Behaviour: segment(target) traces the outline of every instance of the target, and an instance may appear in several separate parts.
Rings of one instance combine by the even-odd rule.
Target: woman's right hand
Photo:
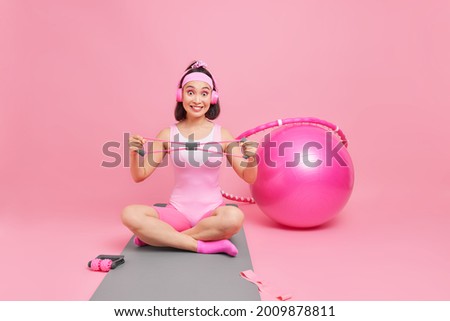
[[[130,151],[139,152],[137,151],[142,150],[144,149],[143,147],[146,142],[146,140],[142,136],[135,134],[131,136],[130,135],[129,143],[129,147]]]

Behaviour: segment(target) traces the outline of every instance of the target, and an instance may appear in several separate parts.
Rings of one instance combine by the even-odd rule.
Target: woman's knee
[[[139,211],[138,212],[135,205],[130,205],[125,207],[122,211],[121,216],[122,223],[126,226],[130,228],[135,227],[139,224],[140,220],[140,216]]]
[[[244,219],[244,215],[242,211],[238,208],[233,206],[227,206],[223,209],[223,213],[221,213],[222,219],[222,228],[225,234],[230,237],[238,232],[241,228],[243,224]]]
[[[133,231],[141,227],[144,221],[145,220],[152,216],[157,216],[156,211],[149,207],[147,208],[143,206],[139,205],[129,205],[122,210],[121,217],[123,224]]]

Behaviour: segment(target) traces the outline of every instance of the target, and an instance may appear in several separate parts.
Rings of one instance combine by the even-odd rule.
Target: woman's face
[[[210,107],[211,101],[211,94],[212,90],[210,86],[205,82],[201,81],[189,81],[183,88],[183,106],[187,114],[187,118],[192,117],[196,118],[204,116]]]

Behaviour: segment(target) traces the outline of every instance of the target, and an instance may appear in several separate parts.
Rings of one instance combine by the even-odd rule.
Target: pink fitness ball
[[[321,127],[309,124],[300,124],[291,126],[282,126],[270,132],[270,145],[264,142],[269,138],[263,138],[258,147],[258,155],[259,159],[257,180],[251,187],[252,195],[262,212],[275,221],[284,225],[299,228],[307,228],[321,225],[335,217],[343,208],[349,199],[352,192],[354,180],[354,171],[352,161],[347,149],[336,134]]]

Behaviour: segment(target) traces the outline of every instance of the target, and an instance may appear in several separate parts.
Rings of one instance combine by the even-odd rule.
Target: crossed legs
[[[160,247],[171,247],[189,251],[207,253],[213,253],[224,252],[233,256],[237,255],[237,250],[228,239],[239,231],[243,223],[244,216],[241,210],[232,206],[222,206],[217,208],[210,216],[205,218],[200,221],[193,227],[180,232],[176,230],[169,224],[159,219],[159,215],[155,209],[149,206],[143,205],[131,205],[124,208],[122,215],[122,222],[142,241],[150,245]]]

